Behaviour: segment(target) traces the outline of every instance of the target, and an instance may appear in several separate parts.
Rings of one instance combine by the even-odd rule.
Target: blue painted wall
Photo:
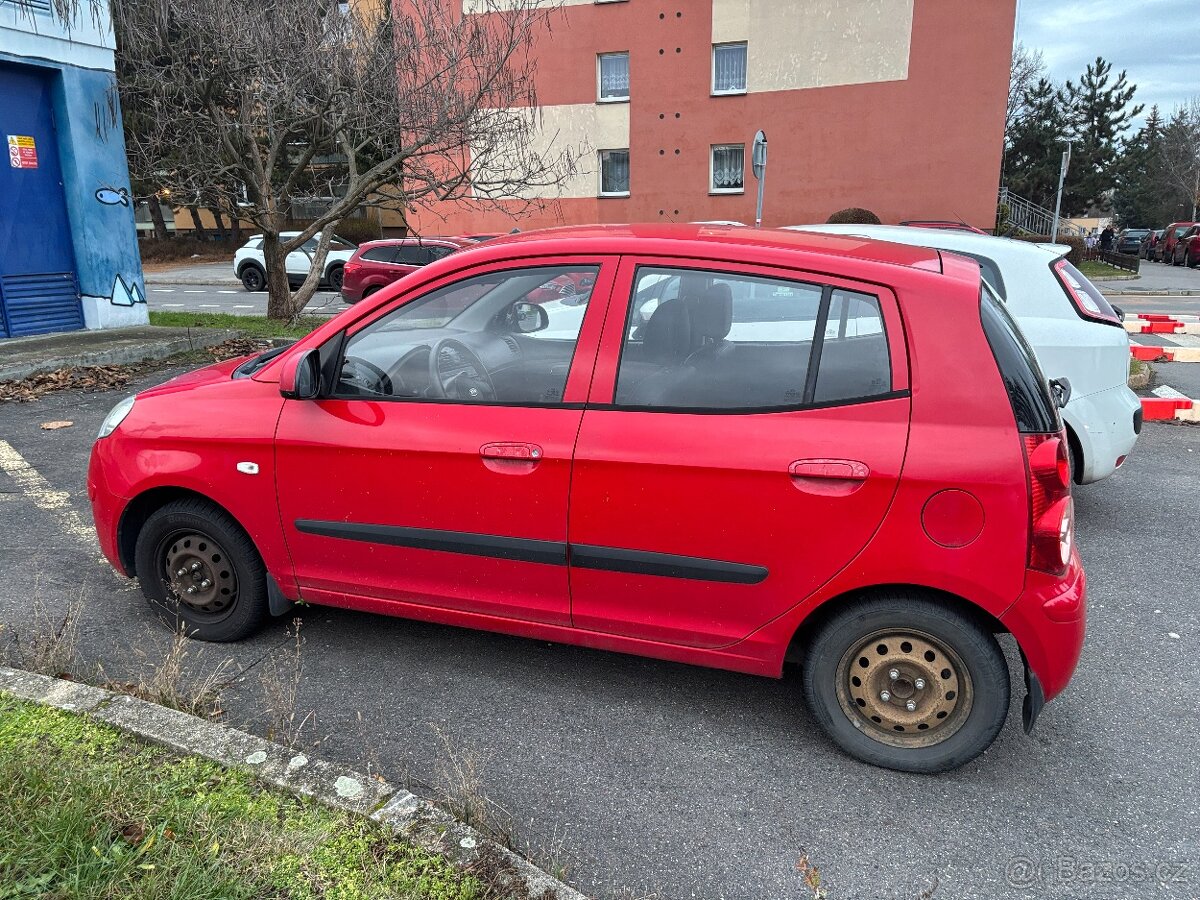
[[[88,15],[71,29],[42,13],[33,18],[12,12],[12,4],[0,4],[0,61],[34,67],[49,75],[50,91],[76,273],[86,324],[90,328],[143,324],[147,321],[144,283],[137,240],[125,147],[118,105],[115,124],[110,118],[110,104],[116,104],[111,32],[106,21],[97,26]]]

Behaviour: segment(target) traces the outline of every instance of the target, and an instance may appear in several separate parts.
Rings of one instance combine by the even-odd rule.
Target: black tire
[[[256,264],[247,264],[242,269],[239,276],[245,290],[252,292],[256,292],[264,290],[266,285],[266,273],[261,267]]]
[[[183,499],[166,504],[149,517],[139,533],[135,550],[135,564],[142,590],[154,610],[171,628],[182,628],[188,636],[207,641],[224,642],[240,640],[255,633],[269,617],[265,566],[251,540],[238,524],[215,505],[200,499]],[[168,583],[168,560],[181,567],[187,574]],[[200,589],[194,598],[185,596],[184,585]],[[212,584],[201,590],[206,576]],[[201,601],[207,602],[208,608],[198,608]]]
[[[327,280],[329,285],[332,290],[340,292],[342,288],[344,279],[344,270],[343,266],[339,264],[330,268],[327,272]]]
[[[886,595],[845,603],[812,634],[805,649],[802,680],[805,696],[816,720],[841,748],[864,762],[889,769],[921,773],[937,773],[957,768],[979,755],[993,742],[1003,726],[1009,707],[1011,688],[1006,660],[992,633],[976,619],[937,602],[918,592],[895,591]],[[901,684],[911,688],[919,682],[908,669],[909,660],[915,660],[917,674],[927,665],[934,682],[909,695],[925,705],[910,713],[900,707],[900,698],[884,698],[895,703],[897,727],[868,714],[873,707],[863,709],[865,701],[853,693],[874,691],[872,680],[894,677],[897,665],[904,673],[900,681],[882,682],[898,691]],[[913,648],[906,635],[928,638],[923,655],[903,656],[901,647]],[[866,678],[855,689],[858,671]],[[867,641],[871,642],[861,656],[857,652]],[[845,690],[838,691],[840,676],[844,678]]]

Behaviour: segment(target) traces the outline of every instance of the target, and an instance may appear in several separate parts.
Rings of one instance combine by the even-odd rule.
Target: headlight
[[[130,396],[120,401],[105,418],[99,430],[97,439],[105,438],[115,430],[127,416],[133,407],[136,397]]]

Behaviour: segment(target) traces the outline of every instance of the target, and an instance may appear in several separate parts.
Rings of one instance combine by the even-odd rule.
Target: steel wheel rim
[[[893,747],[915,749],[940,744],[955,734],[967,720],[973,704],[973,686],[969,671],[956,652],[933,636],[913,629],[878,630],[853,644],[842,657],[836,672],[836,694],[844,713],[859,730],[874,740]]]
[[[228,613],[236,602],[238,595],[238,584],[236,571],[224,548],[210,536],[196,530],[180,530],[169,535],[160,542],[158,551],[164,583],[169,598],[195,614],[208,617],[221,617]]]

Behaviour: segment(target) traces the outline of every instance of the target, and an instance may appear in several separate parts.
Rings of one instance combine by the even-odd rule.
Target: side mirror
[[[319,395],[321,384],[320,359],[317,348],[310,348],[293,355],[284,362],[280,377],[280,395],[288,399],[313,399]]]
[[[1063,377],[1050,380],[1049,384],[1055,397],[1058,408],[1062,409],[1067,405],[1070,399],[1072,391],[1071,384],[1067,378]]]
[[[509,321],[513,330],[519,333],[526,334],[544,330],[549,326],[549,319],[546,311],[541,305],[524,301],[517,301],[510,306]]]

